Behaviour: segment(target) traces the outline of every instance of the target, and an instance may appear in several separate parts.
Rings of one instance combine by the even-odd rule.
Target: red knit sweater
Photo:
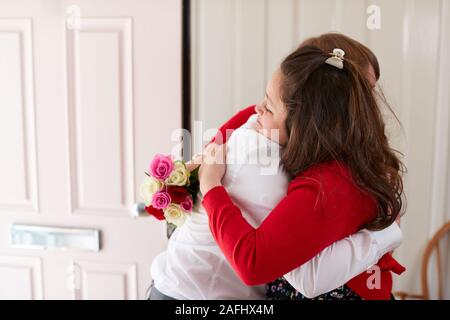
[[[334,161],[316,166],[302,173],[290,182],[286,196],[268,216],[258,229],[253,228],[243,217],[240,210],[233,202],[223,187],[212,188],[204,197],[203,205],[208,213],[212,233],[226,257],[243,282],[250,286],[272,281],[308,261],[331,244],[356,232],[376,217],[376,202],[354,184],[349,170],[341,164]],[[365,299],[389,299],[392,288],[392,271],[400,275],[405,269],[388,253],[378,262],[379,274],[364,272],[347,283],[346,285]],[[254,105],[238,113],[220,128],[218,134],[212,141],[220,143],[227,140],[233,130],[245,123],[254,112]],[[375,278],[379,280],[380,287],[372,288],[371,284],[376,284]]]

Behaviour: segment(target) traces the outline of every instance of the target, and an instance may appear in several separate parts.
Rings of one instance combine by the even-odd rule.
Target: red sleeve
[[[220,144],[225,143],[231,135],[234,130],[240,127],[245,123],[246,123],[250,116],[256,113],[255,110],[255,105],[246,108],[240,111],[236,114],[220,127],[216,135],[209,143],[216,142],[214,143]]]
[[[331,191],[326,197],[322,197],[322,188],[319,196],[319,186],[311,181],[304,179],[302,183],[297,184],[294,188],[289,187],[287,196],[279,203],[258,228],[253,228],[243,217],[240,210],[232,201],[224,187],[220,186],[212,189],[205,195],[202,203],[209,216],[210,228],[218,244],[226,257],[243,282],[248,285],[255,285],[270,282],[303,264],[334,242],[356,232],[361,226],[374,217],[367,214],[348,214],[352,207],[368,206],[356,197],[352,199],[351,193],[338,193],[344,197],[336,198]],[[340,185],[334,185],[331,190],[340,190]],[[368,212],[374,212],[373,207]]]

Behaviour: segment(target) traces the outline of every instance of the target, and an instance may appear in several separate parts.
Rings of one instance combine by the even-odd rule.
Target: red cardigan
[[[335,161],[315,166],[299,175],[289,183],[286,197],[279,203],[258,228],[253,228],[243,217],[240,210],[233,202],[224,187],[215,187],[205,195],[202,203],[209,215],[210,228],[218,244],[228,260],[243,282],[249,285],[263,284],[274,280],[308,261],[328,246],[337,241],[357,232],[367,223],[376,217],[376,203],[371,197],[364,193],[354,184],[349,169]],[[349,287],[365,299],[389,299],[392,288],[392,271],[399,274],[405,270],[388,253],[377,263],[380,270],[379,279],[381,285],[379,289],[369,289],[366,283],[373,283],[374,274],[364,272],[347,283]],[[241,111],[220,128],[218,134],[212,141],[221,143],[220,134],[226,142],[231,133],[229,129],[236,129],[246,122],[254,112],[254,105]]]

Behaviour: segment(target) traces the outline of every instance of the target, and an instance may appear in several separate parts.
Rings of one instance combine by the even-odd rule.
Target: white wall
[[[450,63],[446,60],[450,55],[450,0],[399,0],[393,1],[323,0],[193,0],[193,76],[193,120],[203,120],[206,128],[217,127],[238,110],[257,102],[262,98],[267,81],[280,61],[305,38],[330,31],[339,31],[357,39],[371,48],[380,59],[382,76],[380,82],[403,127],[387,118],[391,143],[403,153],[408,172],[405,178],[405,187],[408,204],[406,215],[403,220],[404,244],[396,252],[396,256],[408,269],[406,273],[395,280],[396,289],[420,292],[420,268],[421,256],[427,241],[443,222],[450,219],[449,140],[449,113]],[[370,30],[366,27],[367,7],[373,4],[381,8],[381,30]]]

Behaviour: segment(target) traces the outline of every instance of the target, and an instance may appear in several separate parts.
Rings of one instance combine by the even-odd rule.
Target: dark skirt
[[[266,284],[266,298],[269,300],[364,300],[360,296],[345,285],[339,287],[334,290],[311,299],[307,298],[299,292],[293,287],[282,277],[270,283]]]

